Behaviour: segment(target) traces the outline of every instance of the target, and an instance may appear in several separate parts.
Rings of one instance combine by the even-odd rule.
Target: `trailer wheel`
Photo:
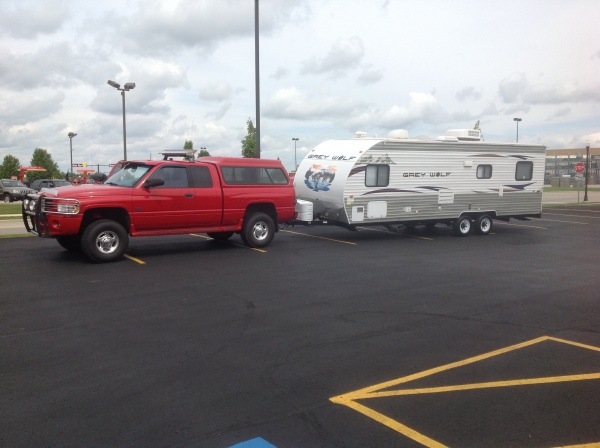
[[[90,260],[100,263],[114,261],[121,257],[125,252],[128,246],[128,234],[121,224],[109,219],[104,219],[92,223],[87,227],[83,233],[81,240],[82,251]]]
[[[211,233],[207,233],[207,235],[215,240],[220,241],[225,241],[230,238],[233,234],[233,232],[209,232]]]
[[[251,247],[257,248],[267,246],[273,239],[275,231],[274,222],[270,216],[261,212],[257,212],[249,215],[244,221],[241,236],[245,244]]]
[[[68,251],[73,252],[77,252],[81,251],[81,239],[77,236],[64,236],[58,237],[56,239],[60,246]]]
[[[472,226],[471,219],[467,216],[463,216],[454,221],[453,226],[454,231],[455,235],[460,236],[466,236],[470,233]]]
[[[490,215],[485,214],[478,217],[475,224],[475,231],[480,235],[488,235],[492,231],[493,225],[493,221]]]

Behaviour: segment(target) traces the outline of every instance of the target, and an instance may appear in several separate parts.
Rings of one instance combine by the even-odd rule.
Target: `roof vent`
[[[408,131],[403,129],[395,129],[397,130],[393,130],[388,133],[387,137],[391,139],[407,139],[408,137]]]
[[[456,137],[460,141],[481,141],[481,133],[480,129],[454,129],[446,131],[446,136]]]
[[[355,138],[359,139],[364,138],[367,136],[367,133],[363,131],[359,131],[355,132]]]
[[[436,138],[436,141],[447,142],[457,142],[460,140],[456,137],[452,136],[440,136]]]

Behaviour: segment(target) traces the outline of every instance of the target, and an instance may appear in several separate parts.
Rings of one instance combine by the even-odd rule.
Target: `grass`
[[[563,192],[576,191],[579,189],[580,191],[584,191],[585,186],[583,186],[579,188],[577,186],[569,187],[556,187],[544,186],[544,192]],[[590,188],[588,185],[588,191],[600,191],[600,188],[596,187]]]
[[[20,214],[22,206],[21,202],[17,202],[13,203],[5,204],[0,204],[0,215],[9,214]]]

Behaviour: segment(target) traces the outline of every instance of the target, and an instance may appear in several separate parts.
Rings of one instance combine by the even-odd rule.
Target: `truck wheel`
[[[10,194],[7,193],[5,194],[3,199],[5,203],[10,203],[12,202],[12,198],[11,198]]]
[[[470,233],[472,226],[470,218],[466,216],[464,216],[454,221],[453,227],[455,235],[460,236],[466,236]]]
[[[273,239],[275,230],[274,223],[270,216],[261,212],[250,214],[244,221],[244,222],[241,234],[242,239],[246,245],[257,248],[267,246]]]
[[[475,230],[477,234],[484,235],[488,235],[492,231],[493,225],[493,220],[489,215],[485,214],[478,217],[475,224]]]
[[[60,237],[55,238],[61,247],[71,252],[77,252],[81,251],[81,242],[78,236],[64,236]]]
[[[112,220],[104,219],[92,223],[84,230],[81,240],[81,244],[83,252],[90,260],[100,263],[105,262],[111,262],[121,257],[125,252],[128,246],[128,235],[123,226]]]

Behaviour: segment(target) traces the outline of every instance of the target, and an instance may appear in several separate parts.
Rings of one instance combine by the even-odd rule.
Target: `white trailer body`
[[[479,218],[485,215],[492,219],[508,220],[512,218],[522,219],[541,216],[545,158],[545,146],[533,145],[460,140],[455,136],[428,140],[397,138],[359,138],[344,140],[329,140],[318,145],[304,158],[297,170],[294,181],[299,208],[306,211],[306,200],[312,204],[313,222],[326,221],[349,227],[380,224],[405,224],[409,225],[442,223],[454,225],[464,217],[467,221],[463,224],[478,223]],[[480,233],[486,233],[485,229],[479,229]],[[456,135],[459,131],[448,131]],[[454,228],[460,234],[466,233]]]

